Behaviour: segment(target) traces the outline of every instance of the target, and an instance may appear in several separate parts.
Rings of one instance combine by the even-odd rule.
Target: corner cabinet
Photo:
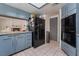
[[[24,33],[17,33],[9,35],[10,34],[6,35],[1,35],[0,38],[0,56],[7,56],[15,53],[28,48],[31,47],[32,47],[32,32],[28,32]]]

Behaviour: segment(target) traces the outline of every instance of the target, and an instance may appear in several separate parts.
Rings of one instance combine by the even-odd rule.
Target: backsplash
[[[27,31],[29,29],[27,28],[28,22],[26,20],[14,19],[15,18],[2,17],[1,15],[0,20],[0,32],[8,32],[19,31],[23,32],[21,31]]]

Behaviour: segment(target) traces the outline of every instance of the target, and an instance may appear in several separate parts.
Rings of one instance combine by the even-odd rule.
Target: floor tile
[[[68,56],[60,49],[62,48],[58,47],[58,43],[56,41],[52,41],[49,43],[47,43],[40,46],[36,48],[33,48],[33,47],[25,50],[14,55],[12,56]]]

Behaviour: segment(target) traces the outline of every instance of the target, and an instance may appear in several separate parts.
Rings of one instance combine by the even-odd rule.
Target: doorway
[[[50,40],[58,41],[57,40],[57,19],[59,18],[56,17],[54,17],[50,19]]]

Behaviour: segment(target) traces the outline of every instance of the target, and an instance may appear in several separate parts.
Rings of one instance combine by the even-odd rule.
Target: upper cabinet
[[[0,5],[0,15],[10,16],[19,18],[28,19],[30,17],[31,13],[27,12],[24,11],[16,8],[14,8],[10,6],[6,5],[2,3]]]
[[[62,18],[65,18],[67,14],[66,15],[67,11],[67,5],[64,5],[61,10],[61,14]]]
[[[67,7],[68,12],[74,9],[76,9],[76,3],[69,3],[68,2]]]
[[[76,34],[79,34],[79,3],[68,3],[64,5],[61,10],[61,17],[62,19],[67,17],[73,14],[76,14]]]
[[[61,17],[63,18],[68,17],[68,16],[73,14],[76,13],[76,9],[77,11],[76,6],[78,4],[74,3],[68,3],[64,5],[61,10]]]
[[[3,56],[10,55],[10,52],[11,54],[13,50],[12,47],[12,37],[4,36],[0,36],[0,56]]]

